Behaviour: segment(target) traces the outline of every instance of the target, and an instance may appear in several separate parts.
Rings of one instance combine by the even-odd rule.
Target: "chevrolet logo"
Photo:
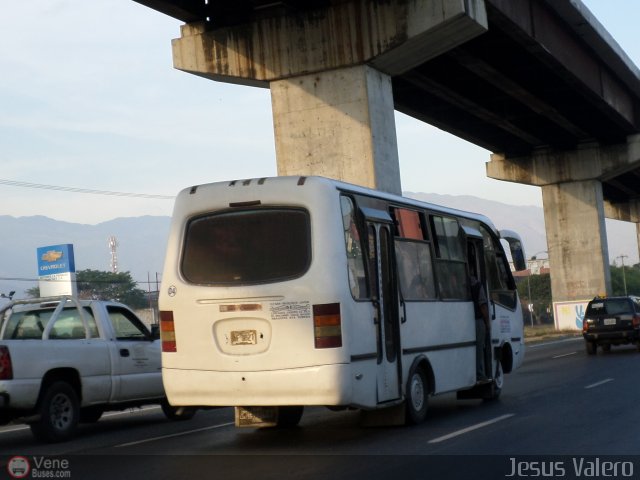
[[[56,261],[62,257],[63,256],[63,252],[61,251],[49,250],[41,256],[41,260],[48,262],[52,262]]]

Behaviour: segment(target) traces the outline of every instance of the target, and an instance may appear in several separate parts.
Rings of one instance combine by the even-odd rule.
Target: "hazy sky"
[[[217,83],[172,69],[170,40],[179,36],[180,22],[129,0],[35,0],[4,3],[0,20],[0,58],[2,62],[0,78],[0,215],[43,215],[60,220],[93,224],[120,216],[171,215],[171,200],[112,197],[9,186],[4,180],[110,191],[173,195],[186,186],[221,180],[276,175],[269,90]],[[485,165],[489,152],[399,113],[396,118],[403,190],[458,195],[468,194],[512,204],[542,205],[540,189],[485,178]],[[636,64],[640,63],[640,43],[637,38],[640,2],[628,0],[588,0],[584,2]]]

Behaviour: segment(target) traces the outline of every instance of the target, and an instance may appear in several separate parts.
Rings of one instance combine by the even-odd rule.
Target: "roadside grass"
[[[581,332],[577,330],[571,330],[567,329],[563,330],[556,330],[553,325],[544,325],[526,326],[524,328],[525,342],[536,342],[567,337],[574,337],[581,336]]]

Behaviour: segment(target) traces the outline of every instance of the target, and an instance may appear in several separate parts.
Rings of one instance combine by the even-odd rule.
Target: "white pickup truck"
[[[67,296],[13,301],[0,308],[0,426],[16,419],[28,423],[37,439],[48,442],[63,441],[72,437],[79,422],[96,422],[105,410],[118,410],[150,404],[160,404],[166,416],[175,420],[192,418],[195,410],[182,407],[173,409],[167,402],[162,383],[160,342],[156,331],[151,332],[126,305],[110,301],[80,300]]]

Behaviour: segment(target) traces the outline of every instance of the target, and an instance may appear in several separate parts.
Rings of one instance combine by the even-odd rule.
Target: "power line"
[[[166,195],[144,194],[140,193],[120,192],[100,190],[81,188],[61,186],[41,184],[4,179],[0,179],[0,184],[4,185],[27,188],[31,188],[53,190],[74,193],[80,193],[100,195],[154,199],[167,200],[174,200],[175,196]]]
[[[78,281],[77,279],[72,282],[80,284],[94,284],[92,283],[101,284],[118,284],[129,283],[128,281],[122,280],[92,280],[88,281],[86,280]],[[40,278],[11,277],[0,277],[0,281],[30,282],[39,282]],[[138,284],[151,284],[158,283],[157,281],[145,280],[141,280],[139,281],[132,278],[132,282]],[[46,281],[50,283],[61,282],[67,282],[68,280],[47,279]]]

